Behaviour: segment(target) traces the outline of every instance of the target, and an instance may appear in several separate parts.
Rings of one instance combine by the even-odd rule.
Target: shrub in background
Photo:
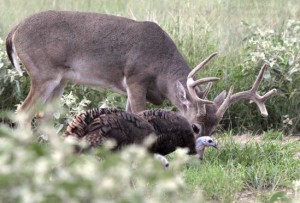
[[[29,82],[27,78],[28,77],[20,77],[16,71],[11,65],[6,54],[5,45],[4,47],[4,42],[0,37],[0,99],[0,110],[4,109],[7,110],[15,110],[16,108],[16,104],[20,103],[20,101],[22,101],[26,95],[29,88]]]
[[[255,64],[259,64],[266,63],[270,65],[269,71],[265,74],[264,79],[266,82],[262,84],[262,91],[264,92],[274,87],[278,89],[279,95],[270,101],[268,105],[270,109],[270,117],[269,121],[273,124],[274,127],[279,127],[282,129],[292,131],[300,131],[300,54],[300,21],[294,21],[290,20],[278,31],[267,29],[261,29],[255,26],[247,26],[249,34],[246,41],[246,52],[243,67],[244,74],[253,74],[253,70],[257,70],[258,67],[252,70],[248,67],[255,67]]]
[[[247,36],[244,41],[244,46],[241,58],[241,62],[239,66],[235,67],[235,70],[230,72],[229,76],[232,80],[231,84],[235,84],[235,91],[245,90],[250,88],[262,65],[266,62],[270,66],[266,72],[263,80],[259,88],[262,94],[273,88],[278,88],[278,95],[265,102],[269,113],[268,118],[263,118],[259,115],[258,110],[255,104],[249,105],[248,101],[239,103],[233,106],[224,117],[229,117],[232,127],[237,128],[243,125],[244,130],[253,129],[250,131],[255,131],[266,130],[271,128],[280,129],[290,133],[300,132],[300,54],[300,21],[292,21],[292,20],[282,25],[281,30],[274,30],[262,28],[252,25],[244,24],[246,29]]]

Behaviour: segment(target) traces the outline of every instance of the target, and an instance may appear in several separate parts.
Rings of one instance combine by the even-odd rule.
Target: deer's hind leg
[[[62,95],[64,90],[65,82],[63,81],[61,81],[58,86],[57,84],[56,86],[53,90],[51,94],[47,96],[47,97],[44,102],[42,99],[41,103],[42,101],[43,103],[48,104],[56,100],[57,99],[59,99]],[[35,116],[40,119],[43,118],[49,118],[52,116],[50,115],[45,115],[45,113],[43,112],[37,112]]]
[[[18,110],[19,111],[24,111],[29,113],[33,113],[34,109],[38,103],[39,102],[43,103],[44,104],[49,101],[50,97],[51,99],[53,94],[54,95],[55,91],[59,86],[59,89],[61,89],[59,85],[60,85],[60,83],[59,78],[53,79],[40,80],[36,80],[33,78],[31,78],[31,84],[30,91],[28,95],[23,103]]]
[[[64,85],[63,79],[63,75],[58,72],[54,72],[59,68],[51,66],[52,65],[47,66],[43,64],[39,67],[33,63],[28,63],[22,61],[28,71],[30,78],[31,85],[30,87],[30,91],[28,95],[22,104],[18,109],[17,112],[26,112],[31,118],[34,116],[36,109],[36,104],[40,103],[43,104],[50,101],[55,96],[59,96],[62,94]],[[50,70],[54,70],[51,73]]]

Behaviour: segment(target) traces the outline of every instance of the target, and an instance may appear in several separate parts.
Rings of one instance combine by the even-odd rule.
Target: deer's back
[[[98,57],[100,64],[105,62],[105,65],[125,66],[133,66],[142,55],[144,65],[148,64],[152,61],[157,61],[161,58],[171,58],[177,48],[169,37],[157,24],[150,22],[140,22],[121,17],[95,13],[60,11],[46,11],[29,17],[19,24],[14,37],[17,51],[32,53],[32,50],[36,50],[47,51],[51,58],[56,59],[64,55],[64,61],[69,58],[76,57]]]

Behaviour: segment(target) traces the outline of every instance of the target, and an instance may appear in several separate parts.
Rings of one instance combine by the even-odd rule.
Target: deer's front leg
[[[127,98],[126,109],[127,112],[132,112],[129,98]]]
[[[131,84],[127,84],[127,95],[128,97],[126,106],[126,110],[131,112],[136,113],[142,111],[146,109],[146,87],[138,83],[135,83]]]

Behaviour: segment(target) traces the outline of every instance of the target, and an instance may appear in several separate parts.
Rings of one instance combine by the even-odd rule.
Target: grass
[[[219,150],[210,149],[206,155],[206,160],[200,163],[195,160],[188,164],[184,169],[186,180],[191,189],[200,186],[204,191],[205,196],[211,200],[215,200],[219,202],[232,202],[239,199],[241,194],[246,191],[252,191],[253,195],[250,198],[265,198],[265,196],[271,197],[275,192],[283,190],[284,192],[292,190],[292,182],[300,177],[299,167],[300,161],[295,155],[300,149],[300,145],[299,140],[283,143],[277,139],[278,132],[270,132],[269,140],[256,142],[250,135],[246,138],[249,140],[245,143],[236,142],[232,134],[228,134],[220,135],[219,142]],[[270,138],[275,136],[275,140]]]
[[[235,168],[230,169],[227,167],[225,168],[219,165],[215,164],[204,164],[199,166],[188,167],[185,171],[186,176],[186,180],[191,190],[196,187],[199,187],[203,189],[205,198],[210,200],[214,200],[220,202],[231,202],[235,200],[235,194],[242,190],[243,186],[243,181],[241,177],[238,176],[243,175]]]
[[[250,77],[245,76],[240,65],[242,63],[244,40],[247,33],[242,23],[255,24],[262,28],[269,28],[275,30],[280,30],[283,24],[289,19],[300,19],[300,7],[297,0],[267,0],[233,0],[229,1],[223,0],[153,0],[149,1],[133,0],[67,0],[63,1],[53,0],[6,0],[0,4],[0,37],[4,39],[12,27],[31,14],[41,11],[53,9],[58,10],[73,10],[98,12],[119,15],[138,20],[149,20],[157,22],[173,39],[191,67],[213,52],[218,51],[220,56],[209,64],[210,68],[200,76],[217,76],[222,78],[221,82],[216,83],[211,93],[211,99],[222,90],[227,89],[233,83],[237,90],[245,90],[251,86],[245,86],[251,84]],[[300,162],[298,157],[294,155],[300,151],[299,139],[292,142],[286,142],[282,133],[275,130],[263,133],[258,143],[256,139],[250,139],[245,142],[237,142],[231,133],[218,134],[220,150],[208,150],[204,161],[200,162],[193,158],[181,169],[190,195],[194,196],[203,193],[206,200],[214,202],[243,202],[256,201],[271,202],[280,199],[286,201],[296,195],[296,191],[293,187],[293,181],[300,179],[299,168]],[[226,114],[224,121],[229,127],[234,120],[238,125],[238,131],[261,130],[261,126],[252,122],[267,124],[269,120],[258,117],[258,111],[254,105],[247,102],[242,102],[229,110],[235,113]],[[74,94],[78,93],[76,103],[85,97],[92,101],[92,105],[97,106],[105,97],[114,102],[113,106],[124,106],[125,100],[117,95],[101,91],[101,98],[95,96],[99,92],[92,90],[86,91],[84,86],[75,90],[70,85],[66,95],[72,90]],[[27,151],[33,152],[42,150],[44,158],[49,158],[52,151],[44,151],[35,145]],[[6,160],[6,152],[0,150],[0,161]],[[1,128],[0,134],[2,138],[7,129]],[[96,176],[87,184],[95,183],[98,177]],[[9,104],[1,105],[6,107],[9,105],[15,108],[9,99]],[[27,92],[30,87],[25,85],[23,92]],[[5,186],[10,180],[6,178],[2,185]],[[134,200],[138,202],[141,198],[138,194]],[[52,160],[51,167],[59,163]],[[173,194],[172,199],[174,203],[177,196]],[[20,100],[24,99],[26,93],[20,96]],[[1,100],[6,102],[6,97],[2,96]],[[15,177],[12,171],[8,177]],[[246,114],[238,113],[247,109]],[[33,172],[27,172],[33,176],[37,175]],[[279,100],[273,99],[272,104]],[[6,147],[11,146],[9,141]],[[18,168],[13,169],[18,173]],[[7,92],[11,95],[11,89]],[[17,146],[17,150],[23,147]],[[23,165],[17,165],[21,169]],[[70,108],[69,110],[79,110]],[[56,186],[64,188],[66,186]]]
[[[17,24],[26,17],[36,12],[54,9],[59,10],[70,10],[98,12],[119,15],[142,21],[147,20],[155,21],[171,36],[191,67],[193,67],[213,52],[218,51],[219,57],[210,62],[208,70],[198,74],[202,77],[207,76],[216,76],[223,79],[215,83],[209,96],[211,100],[223,90],[228,90],[231,84],[235,85],[235,91],[241,91],[250,88],[255,75],[258,71],[254,72],[249,76],[243,71],[245,38],[249,33],[242,22],[249,24],[254,24],[262,28],[268,28],[274,30],[280,30],[289,19],[300,19],[300,8],[296,0],[283,1],[279,0],[266,1],[254,0],[249,1],[237,0],[228,1],[222,0],[211,1],[207,0],[189,0],[185,1],[157,0],[150,1],[130,0],[89,0],[85,1],[75,0],[60,1],[56,0],[30,0],[26,1],[18,0],[5,0],[0,7],[0,37],[4,39],[13,26]],[[285,98],[275,97],[266,103],[275,110],[270,112],[270,120],[261,118],[255,104],[251,105],[247,102],[240,102],[236,104],[225,114],[223,123],[228,129],[232,126],[239,131],[256,130],[282,127],[283,118],[277,114],[282,109],[298,105],[285,105]],[[118,106],[125,106],[124,99],[119,95],[111,96],[111,92],[103,91],[98,95],[96,91],[80,86],[69,86],[65,89],[67,95],[71,90],[80,100],[86,98],[91,101],[90,107],[99,106],[99,102],[108,97],[112,103]],[[3,91],[3,100],[9,102],[0,102],[0,108],[15,109],[15,105],[24,100],[29,90],[29,80],[26,84],[23,79],[16,77],[8,88]],[[290,117],[298,124],[299,118]],[[276,108],[276,102],[284,105]],[[284,115],[294,111],[289,109]],[[288,130],[293,127],[287,126]]]

